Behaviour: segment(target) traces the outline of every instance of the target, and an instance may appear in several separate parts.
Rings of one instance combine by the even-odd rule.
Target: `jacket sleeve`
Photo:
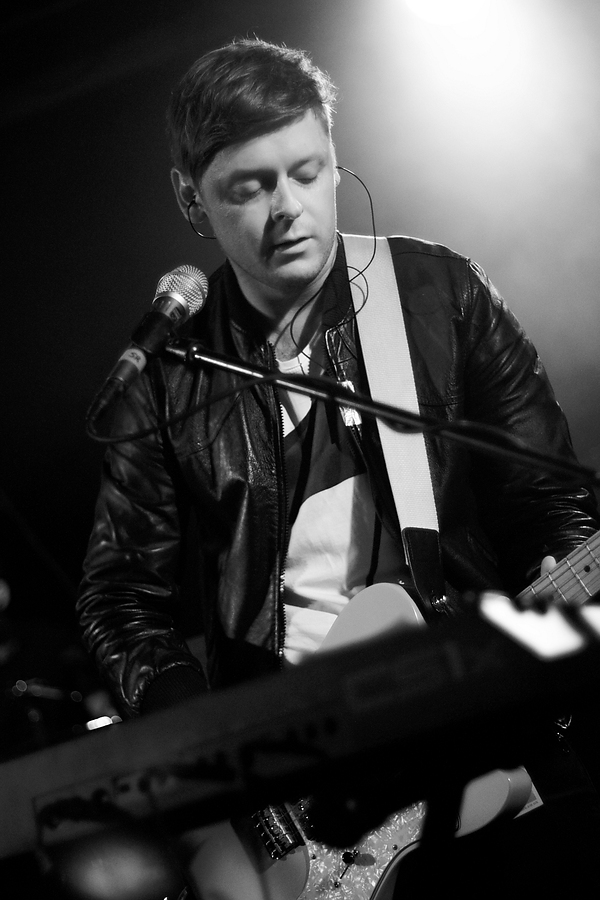
[[[206,687],[202,668],[175,627],[172,614],[178,573],[180,537],[185,519],[184,492],[176,490],[177,469],[172,463],[161,432],[155,431],[145,436],[110,445],[104,457],[101,483],[77,606],[84,641],[125,715],[139,713],[144,695],[153,698],[147,709],[157,708],[201,692]],[[129,434],[146,429],[157,421],[156,402],[149,379],[143,377],[131,388],[121,404],[113,434]]]
[[[465,368],[465,412],[468,419],[498,428],[504,434],[521,441],[526,446],[551,457],[576,461],[566,420],[554,394],[543,365],[533,345],[498,293],[478,266],[469,262],[469,279]],[[541,559],[549,554],[561,559],[598,529],[598,520],[593,488],[583,477],[558,475],[540,465],[532,466],[488,455],[477,455],[473,468],[473,476],[486,528],[499,552],[501,569],[512,588],[522,588],[538,576]]]

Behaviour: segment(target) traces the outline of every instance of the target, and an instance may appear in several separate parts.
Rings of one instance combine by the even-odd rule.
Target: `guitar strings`
[[[529,590],[535,596],[543,596],[544,589],[549,586],[556,591],[567,605],[575,605],[573,600],[569,599],[568,595],[575,593],[578,587],[582,587],[589,599],[600,589],[600,559],[594,551],[596,544],[600,542],[600,537],[578,548],[558,566],[565,565],[565,572],[554,574],[553,572],[547,573],[531,585],[521,596],[526,596]],[[585,582],[575,569],[586,571],[586,567],[583,563],[587,559],[591,560],[592,565],[588,566],[589,571],[584,573],[590,576]]]

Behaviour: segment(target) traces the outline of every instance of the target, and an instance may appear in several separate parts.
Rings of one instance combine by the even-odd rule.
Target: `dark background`
[[[568,418],[581,460],[600,469],[598,334],[600,127],[600,5],[594,0],[507,0],[481,4],[492,17],[481,24],[458,16],[445,25],[421,18],[403,0],[305,0],[301,2],[160,0],[66,1],[8,5],[2,14],[1,138],[3,153],[3,272],[0,506],[2,567],[11,589],[10,616],[19,624],[34,623],[22,632],[33,657],[22,673],[56,660],[54,629],[73,633],[73,597],[90,528],[102,450],[84,434],[85,409],[152,299],[159,275],[185,261],[211,272],[220,259],[216,248],[194,236],[177,209],[170,184],[163,114],[171,88],[196,57],[236,36],[252,35],[306,48],[341,88],[334,134],[340,163],[358,172],[373,193],[378,233],[407,233],[444,243],[482,263],[537,344]],[[339,192],[341,231],[369,231],[367,197],[351,178],[343,176]],[[43,652],[33,640],[34,626],[43,636]]]

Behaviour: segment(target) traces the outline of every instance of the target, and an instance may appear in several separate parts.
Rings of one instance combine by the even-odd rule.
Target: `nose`
[[[301,203],[294,194],[292,189],[287,179],[281,179],[277,184],[272,196],[271,213],[272,217],[276,220],[289,219],[293,220],[299,217],[303,211],[303,207]]]

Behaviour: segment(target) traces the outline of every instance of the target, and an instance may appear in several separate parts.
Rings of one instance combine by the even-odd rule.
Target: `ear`
[[[194,185],[190,176],[184,174],[174,167],[171,171],[171,179],[178,204],[186,220],[188,219],[188,207],[189,209],[189,216],[194,223],[198,224],[204,216],[204,208],[199,194]]]
[[[341,177],[340,173],[339,168],[336,167],[334,171],[334,177],[335,187],[339,186],[340,181]]]

